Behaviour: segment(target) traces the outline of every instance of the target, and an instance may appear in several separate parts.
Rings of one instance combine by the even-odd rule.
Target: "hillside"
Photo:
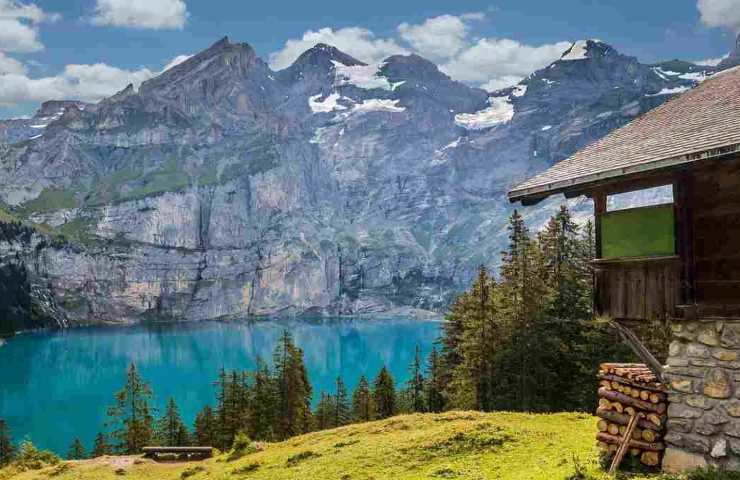
[[[567,413],[547,415],[507,413],[449,412],[441,414],[410,415],[304,435],[277,444],[265,444],[261,451],[230,462],[226,454],[204,462],[158,464],[135,457],[104,457],[93,460],[65,463],[38,471],[14,475],[10,468],[0,472],[0,479],[81,479],[100,480],[122,478],[133,480],[146,479],[210,479],[317,480],[368,480],[373,479],[416,480],[433,478],[520,480],[565,480],[570,478],[597,479],[605,478],[597,467],[597,451],[594,444],[594,418],[588,415]],[[586,477],[574,477],[578,464]]]
[[[138,87],[130,86],[98,103],[47,102],[33,119],[0,123],[0,213],[17,218],[56,241],[38,235],[0,242],[0,269],[10,262],[25,270],[32,298],[51,314],[48,325],[246,317],[264,315],[353,315],[416,309],[443,311],[457,292],[468,286],[480,264],[495,265],[507,240],[506,223],[512,208],[504,197],[507,187],[563,158],[713,74],[714,68],[676,61],[649,66],[596,39],[576,42],[556,61],[509,88],[490,93],[453,80],[431,62],[417,55],[394,55],[373,66],[322,43],[304,52],[286,69],[274,72],[247,43],[232,43],[226,38]],[[536,228],[553,212],[546,206],[527,212],[528,221]]]

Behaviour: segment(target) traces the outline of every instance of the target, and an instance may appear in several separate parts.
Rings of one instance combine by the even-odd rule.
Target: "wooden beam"
[[[695,263],[693,249],[694,238],[693,225],[693,178],[691,170],[686,169],[677,173],[673,184],[674,192],[675,243],[677,253],[681,260],[681,277],[680,281],[681,289],[681,303],[686,305],[695,303]]]

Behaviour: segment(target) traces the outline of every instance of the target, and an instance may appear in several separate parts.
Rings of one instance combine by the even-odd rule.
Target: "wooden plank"
[[[630,441],[634,432],[638,419],[642,417],[642,413],[637,413],[631,417],[626,430],[621,438],[621,442],[610,467],[609,472],[610,475],[614,475],[630,445]]]

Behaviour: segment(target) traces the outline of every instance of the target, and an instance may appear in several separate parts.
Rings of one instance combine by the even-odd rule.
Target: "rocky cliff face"
[[[564,157],[700,81],[714,70],[683,62],[646,66],[598,41],[576,42],[557,62],[529,76],[517,86],[490,94],[451,80],[432,63],[416,55],[388,57],[381,65],[368,65],[324,44],[313,47],[287,69],[274,73],[248,46],[223,40],[135,89],[131,86],[97,104],[47,103],[34,119],[0,123],[0,197],[5,218],[13,216],[46,235],[44,242],[15,252],[15,264],[24,266],[30,278],[43,280],[45,300],[57,318],[67,322],[131,322],[148,318],[197,319],[283,314],[360,314],[411,308],[440,310],[471,280],[479,263],[495,264],[506,241],[505,227],[511,208],[503,196],[508,186]],[[551,213],[541,209],[529,215],[536,226]]]

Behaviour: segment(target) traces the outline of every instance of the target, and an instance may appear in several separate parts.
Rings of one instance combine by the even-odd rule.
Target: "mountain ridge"
[[[226,37],[135,89],[131,86],[96,104],[70,103],[50,104],[31,119],[13,123],[0,122],[0,207],[39,231],[24,247],[0,242],[0,264],[22,264],[33,284],[45,285],[44,300],[69,323],[131,322],[152,319],[236,318],[267,315],[353,315],[395,311],[442,310],[472,278],[479,264],[495,265],[506,239],[505,224],[510,210],[504,194],[508,186],[548,166],[714,73],[717,69],[676,61],[646,66],[601,41],[576,41],[559,59],[511,87],[490,93],[457,82],[419,55],[392,55],[378,65],[370,65],[321,43],[301,54],[292,65],[275,73],[247,44],[233,43]],[[543,223],[551,209],[525,212],[534,228]]]

